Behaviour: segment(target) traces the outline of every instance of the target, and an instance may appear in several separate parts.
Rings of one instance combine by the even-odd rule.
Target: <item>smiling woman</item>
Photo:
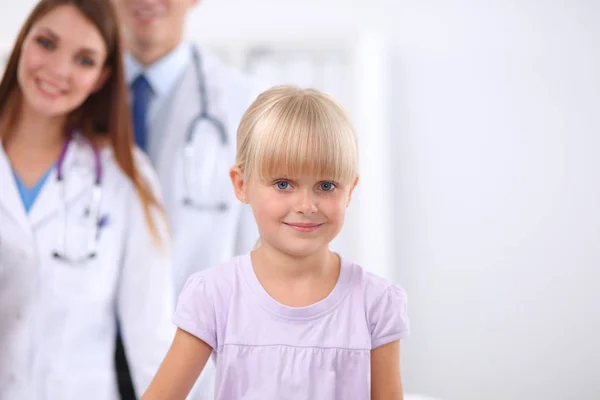
[[[133,165],[131,132],[125,82],[123,75],[122,50],[119,39],[118,21],[110,1],[46,0],[38,4],[22,28],[8,62],[0,87],[0,108],[2,112],[0,135],[6,143],[20,130],[18,126],[31,113],[37,113],[45,117],[43,128],[44,135],[35,138],[41,143],[50,144],[56,158],[66,137],[64,129],[67,125],[91,139],[104,138],[115,151],[117,162],[134,183],[146,208],[157,203],[152,195],[142,183]],[[35,180],[38,171],[30,179]]]
[[[173,288],[167,232],[157,199],[160,195],[156,177],[148,161],[133,145],[117,18],[111,0],[41,0],[24,24],[12,51],[0,87],[0,296],[0,398],[15,399],[27,398],[112,400],[118,397],[114,366],[116,327],[119,321],[135,389],[141,393],[148,384],[168,346],[174,332],[171,323]]]
[[[24,113],[35,113],[49,117],[66,114],[79,107],[90,94],[102,88],[110,73],[110,67],[104,65],[107,57],[107,48],[99,31],[95,29],[92,22],[82,17],[78,9],[72,6],[64,5],[45,15],[35,23],[23,42],[21,58],[18,68],[18,78],[24,100],[22,107]]]

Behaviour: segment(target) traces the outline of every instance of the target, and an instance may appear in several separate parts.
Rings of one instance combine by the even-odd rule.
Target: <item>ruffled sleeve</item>
[[[179,296],[177,306],[173,318],[173,322],[181,329],[197,337],[208,344],[215,350],[217,346],[216,323],[216,316],[214,303],[210,295],[205,277],[199,274],[193,274],[186,282]]]
[[[405,291],[399,285],[390,285],[370,308],[369,317],[369,321],[371,332],[371,350],[397,340],[409,337],[409,320],[407,314],[407,299]]]

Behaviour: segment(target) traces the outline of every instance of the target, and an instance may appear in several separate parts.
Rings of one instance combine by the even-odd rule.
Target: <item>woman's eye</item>
[[[274,185],[280,190],[286,190],[290,188],[290,186],[289,182],[285,181],[279,181]]]
[[[319,186],[320,190],[327,191],[331,191],[335,189],[336,187],[334,183],[330,182],[321,182]]]
[[[46,38],[42,37],[40,37],[36,39],[36,42],[41,46],[49,50],[55,49],[54,48],[54,43],[50,40]]]
[[[83,56],[79,56],[78,58],[77,56],[77,62],[82,65],[87,67],[91,67],[95,65],[94,61],[88,57]]]

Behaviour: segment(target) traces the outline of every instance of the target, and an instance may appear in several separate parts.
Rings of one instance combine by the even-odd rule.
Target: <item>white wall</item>
[[[435,395],[448,400],[600,399],[600,311],[600,158],[596,156],[600,148],[600,4],[591,0],[552,1],[512,0],[489,2],[470,0],[305,0],[203,0],[191,19],[189,34],[207,41],[246,38],[264,39],[275,36],[292,40],[305,36],[351,36],[366,28],[382,28],[394,40],[393,93],[395,141],[393,170],[396,207],[391,213],[396,225],[397,279],[409,292],[412,338],[404,343],[404,381],[408,391]],[[0,38],[13,36],[33,1],[3,1]]]
[[[405,361],[412,390],[425,390],[454,399],[600,399],[600,345],[596,335],[600,327],[598,307],[600,282],[600,212],[598,207],[600,168],[598,159],[600,119],[600,37],[597,24],[600,8],[575,1],[552,6],[545,2],[431,11],[436,17],[412,14],[405,21],[414,25],[398,41],[395,85],[399,110],[396,125],[398,129],[399,177],[397,183],[399,259],[402,277],[412,295],[413,339],[408,343]]]

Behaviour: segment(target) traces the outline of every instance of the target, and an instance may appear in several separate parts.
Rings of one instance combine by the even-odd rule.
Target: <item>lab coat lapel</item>
[[[0,139],[0,207],[7,216],[13,219],[22,227],[24,231],[30,232],[31,230],[29,221],[14,179],[12,167],[3,148],[2,142]]]
[[[62,201],[66,202],[67,208],[78,198],[85,193],[91,193],[91,188],[94,182],[94,156],[90,143],[84,138],[76,134],[69,144],[62,167],[65,196],[61,192],[61,185],[57,180],[57,172],[56,167],[48,178],[44,186],[40,192],[30,211],[30,221],[34,228],[35,228],[57,215]]]
[[[176,162],[176,157],[181,157],[185,143],[187,130],[194,117],[200,113],[200,108],[197,89],[198,85],[196,72],[193,63],[190,63],[182,78],[173,91],[169,100],[164,102],[165,106],[158,111],[152,133],[152,137],[155,141],[154,161],[156,169],[159,174],[163,184],[172,180],[172,169]]]

